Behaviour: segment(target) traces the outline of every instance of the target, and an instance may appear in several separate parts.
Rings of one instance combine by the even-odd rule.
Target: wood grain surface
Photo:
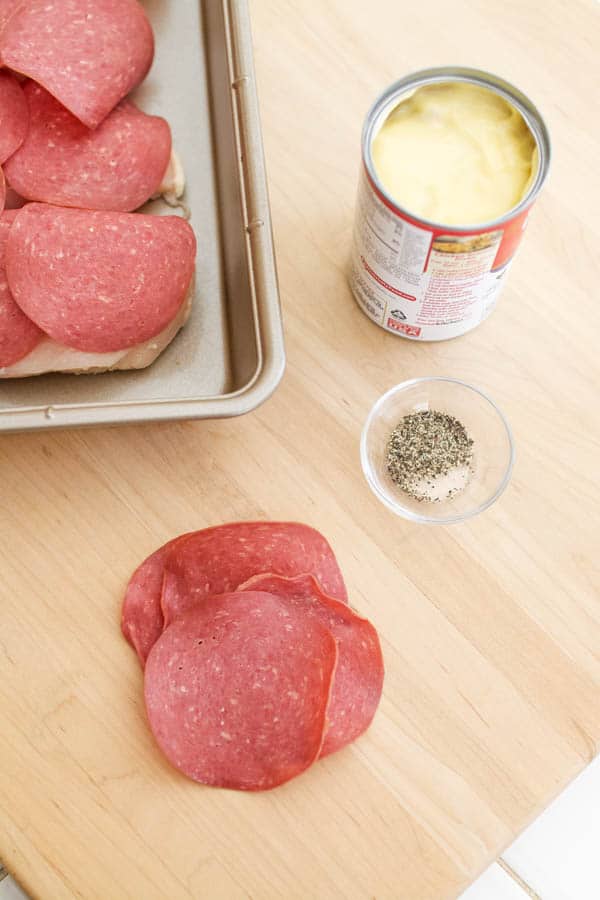
[[[253,0],[251,8],[289,360],[282,387],[261,409],[239,420],[12,436],[1,438],[0,857],[36,898],[145,898],[386,898],[446,900],[456,895],[595,754],[600,740],[600,527],[599,448],[600,328],[599,9],[591,0],[435,0],[399,3],[394,0]],[[382,637],[387,673],[383,702],[372,728],[356,745],[316,765],[307,775],[270,794],[246,795],[198,787],[173,771],[156,751],[144,720],[139,665],[119,632],[120,597],[131,570],[156,546],[180,532],[230,520],[259,517],[303,520],[321,529],[336,549],[355,606],[374,621]],[[543,109],[553,136],[554,167],[497,310],[481,328],[455,341],[427,346],[404,341],[377,328],[354,306],[345,279],[359,161],[359,135],[365,110],[382,87],[412,69],[449,62],[486,67],[519,85]],[[360,473],[359,432],[370,406],[392,383],[424,374],[457,375],[488,390],[507,414],[516,435],[517,463],[510,488],[492,510],[462,526],[445,529],[418,527],[391,516],[371,495]]]

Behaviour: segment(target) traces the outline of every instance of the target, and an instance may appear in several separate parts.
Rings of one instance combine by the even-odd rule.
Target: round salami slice
[[[48,335],[63,345],[88,352],[111,352],[140,344],[162,331],[174,318],[186,296],[194,270],[196,243],[192,228],[180,217],[70,209],[32,203],[18,211],[10,232],[6,254],[6,268],[10,290],[21,309]]]
[[[0,215],[5,207],[7,194],[7,190],[6,183],[3,171],[0,167]]]
[[[120,211],[131,211],[138,208],[157,192],[169,164],[171,152],[171,135],[168,123],[163,118],[147,115],[127,100],[122,101],[95,130],[90,130],[69,112],[44,89],[34,82],[28,82],[23,91],[29,106],[30,126],[24,143],[6,164],[5,171],[9,184],[24,198],[63,206]]]
[[[150,726],[158,745],[171,763],[185,775],[203,784],[247,791],[270,790],[301,773],[317,759],[321,748],[332,681],[336,664],[338,646],[324,624],[269,593],[247,592],[214,597],[191,611],[165,630],[148,657],[144,679],[145,700]]]
[[[37,0],[25,0],[11,15],[0,35],[0,57],[4,65],[37,81],[89,128],[95,128],[130,90],[142,81],[149,69],[154,55],[154,42],[152,30],[146,14],[137,0]]]
[[[330,631],[338,644],[338,659],[328,713],[328,727],[320,755],[325,756],[338,750],[356,739],[369,727],[379,703],[383,686],[384,670],[381,648],[376,629],[369,621],[357,615],[345,604],[326,595],[312,575],[302,575],[290,578],[268,574],[256,576],[240,586],[239,591],[255,591],[271,593],[322,622]]]
[[[128,584],[123,602],[121,626],[123,634],[136,651],[143,666],[152,647],[163,631],[164,623],[161,606],[161,597],[165,562],[169,553],[176,544],[188,535],[184,535],[169,542],[150,555],[135,571]]]
[[[241,522],[210,528],[190,535],[175,546],[166,559],[162,596],[162,608],[166,626],[204,597],[233,590],[252,576],[267,572],[287,576],[308,573],[313,574],[327,593],[345,602],[347,594],[341,573],[331,547],[320,533],[311,527],[297,523],[255,522]]]
[[[4,163],[22,144],[28,131],[29,115],[28,105],[22,87],[13,75],[5,71],[0,71],[0,164]]]
[[[5,269],[5,250],[10,229],[16,215],[16,210],[5,210],[0,216],[0,368],[11,365],[23,358],[41,341],[43,334],[37,326],[25,315],[14,301],[8,286]]]

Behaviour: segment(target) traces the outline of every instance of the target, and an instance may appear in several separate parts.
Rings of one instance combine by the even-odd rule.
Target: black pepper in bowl
[[[466,487],[473,470],[473,441],[460,421],[449,414],[433,410],[426,410],[405,415],[392,432],[387,445],[386,466],[389,476],[396,485],[416,501],[438,502],[451,499]]]

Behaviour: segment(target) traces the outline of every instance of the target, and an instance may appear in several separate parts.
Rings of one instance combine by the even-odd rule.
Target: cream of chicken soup
[[[363,169],[358,202],[351,269],[351,285],[357,301],[367,315],[389,331],[417,340],[440,340],[464,334],[482,321],[492,310],[526,224],[529,212],[547,173],[550,152],[548,134],[539,113],[519,91],[496,78],[474,70],[439,69],[417,74],[397,83],[378,100],[368,116],[363,135]]]

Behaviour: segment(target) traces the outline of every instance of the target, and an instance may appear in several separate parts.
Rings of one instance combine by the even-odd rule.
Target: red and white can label
[[[440,229],[410,218],[393,206],[378,190],[363,169],[358,197],[350,275],[351,288],[359,305],[370,318],[386,330],[413,340],[438,341],[462,335],[480,324],[493,310],[527,221],[529,208],[496,227],[453,231],[451,227]]]

